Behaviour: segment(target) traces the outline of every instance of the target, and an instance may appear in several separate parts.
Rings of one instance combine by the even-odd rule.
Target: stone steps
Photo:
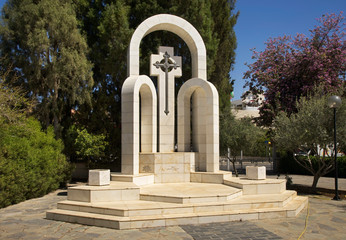
[[[87,202],[108,202],[126,200],[135,200],[139,199],[140,189],[137,185],[131,182],[111,182],[110,185],[104,186],[92,186],[86,185],[82,186],[70,187],[68,189],[68,195],[67,199],[72,201]]]
[[[51,210],[47,212],[47,219],[49,219],[74,223],[119,229],[126,229],[152,227],[191,224],[197,224],[217,222],[248,220],[253,220],[271,218],[294,217],[307,205],[308,198],[292,195],[293,200],[289,201],[284,207],[277,207],[265,208],[261,207],[246,209],[237,209],[218,211],[209,207],[209,211],[205,212],[201,211],[193,212],[175,213],[171,212],[156,214],[156,212],[150,212],[154,215],[140,215],[131,213],[136,216],[116,216],[112,214],[119,214],[119,212],[114,212],[110,214],[112,209],[108,208],[109,212],[104,209],[104,214],[85,212],[80,211],[83,206],[79,206],[79,211],[61,209]],[[242,199],[237,199],[239,205],[242,200],[244,205],[246,198]],[[197,210],[198,206],[196,204],[193,209]],[[250,201],[248,204],[252,204]],[[255,197],[260,198],[260,196]]]
[[[63,201],[58,203],[58,209],[93,213],[117,216],[125,217],[134,216],[143,216],[172,214],[193,213],[237,210],[241,209],[242,210],[258,208],[272,208],[283,207],[297,196],[295,191],[286,191],[282,194],[272,194],[268,197],[264,198],[259,195],[255,196],[248,195],[239,197],[239,198],[221,202],[214,202],[194,203],[180,204],[174,203],[156,202],[140,200],[134,201],[115,201],[111,203],[107,202],[93,203],[70,201]]]
[[[180,183],[154,184],[156,185],[146,186],[142,187],[140,191],[140,200],[153,201],[157,202],[178,203],[182,204],[189,203],[221,202],[224,202],[242,196],[242,190],[237,188],[221,184],[190,182],[192,183],[185,183],[183,187]]]
[[[81,186],[69,188],[67,201],[58,202],[58,209],[48,211],[46,215],[48,219],[120,229],[178,225],[185,224],[194,224],[269,218],[294,217],[304,208],[307,202],[307,197],[297,197],[296,191],[286,191],[284,181],[275,179],[255,180],[236,178],[222,174],[192,174],[194,182],[146,184],[146,182],[141,181],[142,186],[138,186],[130,176],[118,176],[122,181],[111,181],[110,186]],[[149,175],[142,175],[138,178],[146,179]],[[224,177],[223,181],[219,175]],[[125,177],[125,181],[120,177]],[[218,183],[222,180],[223,184]]]
[[[285,191],[286,189],[286,180],[282,179],[275,179],[255,180],[251,180],[244,178],[233,177],[228,179],[224,179],[224,180],[223,184],[237,188],[242,189],[244,195],[268,194],[278,194]]]
[[[141,173],[137,175],[130,175],[119,173],[112,172],[110,178],[111,176],[111,181],[116,182],[127,182],[136,184],[137,186],[141,186],[150,184],[154,184],[154,174],[150,173]]]

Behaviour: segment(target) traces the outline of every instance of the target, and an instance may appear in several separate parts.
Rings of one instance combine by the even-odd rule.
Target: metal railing
[[[240,172],[245,171],[246,166],[266,166],[267,170],[273,170],[273,159],[268,157],[258,157],[246,156],[240,157],[242,156],[237,156],[235,164],[235,166],[238,171],[240,170]],[[220,170],[230,171],[232,170],[234,171],[232,163],[228,160],[228,158],[224,156],[220,156]]]

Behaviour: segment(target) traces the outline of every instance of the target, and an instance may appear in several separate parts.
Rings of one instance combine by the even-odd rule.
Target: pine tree
[[[90,103],[90,99],[91,89],[93,85],[92,70],[92,65],[86,56],[88,49],[87,43],[78,29],[78,23],[70,0],[57,1],[53,0],[9,0],[4,6],[2,14],[2,22],[0,30],[1,44],[1,56],[8,61],[3,64],[12,65],[14,69],[19,77],[17,83],[27,90],[27,95],[38,100],[37,115],[46,128],[53,123],[56,136],[60,137],[62,128],[69,121],[71,109],[82,103],[86,102]]]

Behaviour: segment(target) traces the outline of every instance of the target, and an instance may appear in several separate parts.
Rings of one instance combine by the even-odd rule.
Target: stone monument
[[[128,76],[122,87],[122,134],[121,173],[110,173],[105,170],[90,171],[89,185],[68,188],[68,196],[66,201],[58,203],[58,208],[47,212],[48,219],[120,229],[124,229],[215,222],[233,221],[279,217],[294,217],[303,209],[307,202],[307,198],[296,196],[295,192],[286,190],[285,180],[265,179],[265,169],[249,169],[247,178],[234,178],[231,172],[219,171],[219,107],[217,90],[207,79],[206,49],[203,40],[197,30],[187,21],[179,17],[161,13],[147,19],[138,26],[131,39],[128,51]],[[165,30],[176,34],[185,41],[191,53],[192,77],[182,85],[175,97],[175,78],[181,77],[183,65],[180,56],[175,56],[173,47],[159,46],[158,53],[150,56],[150,76],[157,76],[157,89],[148,75],[141,75],[139,69],[139,53],[141,39],[152,32]],[[177,131],[177,143],[173,142]],[[175,101],[178,105],[175,113]]]

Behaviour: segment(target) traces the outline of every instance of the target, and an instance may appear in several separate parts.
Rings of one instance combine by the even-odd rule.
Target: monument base
[[[128,229],[178,225],[250,220],[257,220],[271,218],[296,217],[307,204],[309,198],[300,196],[294,191],[287,191],[285,187],[285,181],[277,179],[251,180],[244,178],[234,178],[227,172],[208,173],[204,172],[190,172],[190,179],[194,182],[171,183],[152,183],[139,186],[133,183],[140,179],[154,179],[154,174],[140,174],[136,176],[125,175],[112,173],[112,180],[110,186],[88,186],[72,187],[68,189],[68,200],[58,203],[57,209],[49,210],[46,215],[47,219],[118,229]],[[222,183],[219,182],[222,175]]]
[[[139,153],[139,170],[140,174],[154,174],[154,183],[169,183],[190,182],[190,172],[195,170],[195,152],[170,152],[164,153]]]

